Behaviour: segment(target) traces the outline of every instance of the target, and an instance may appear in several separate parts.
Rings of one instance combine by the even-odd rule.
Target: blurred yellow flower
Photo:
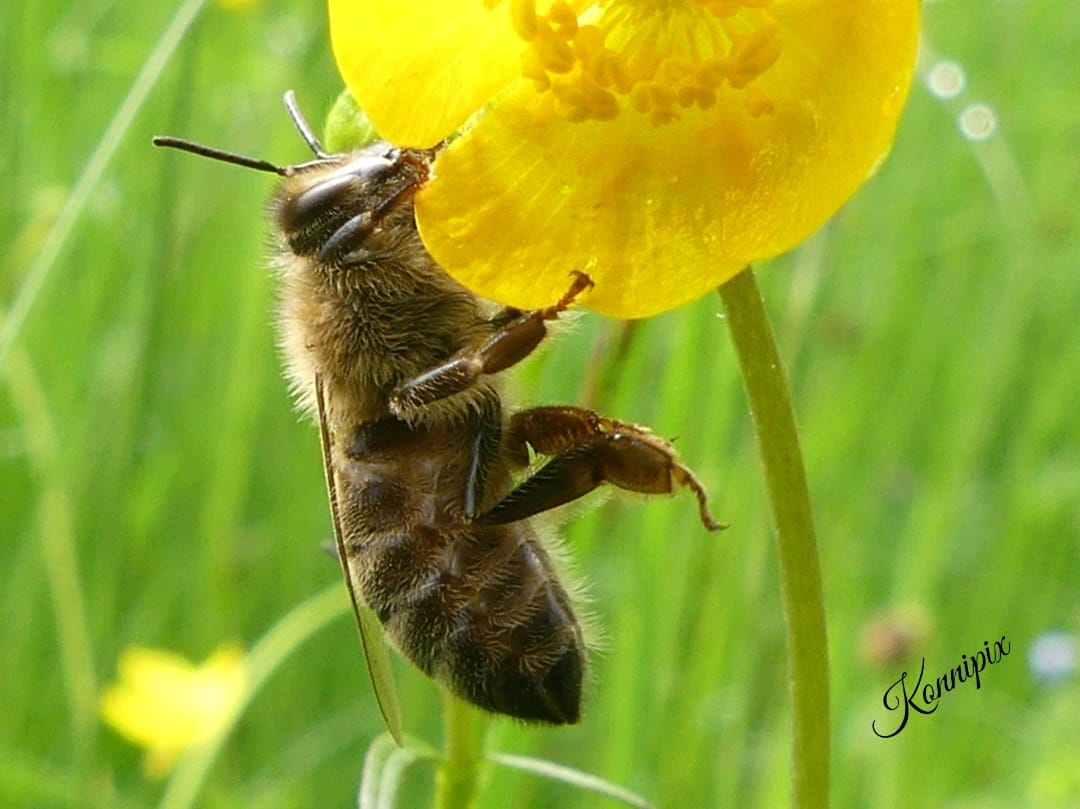
[[[874,170],[889,148],[913,71],[918,29],[919,0],[504,0],[329,0],[332,44],[344,81],[382,136],[400,146],[430,146],[464,126],[464,134],[439,156],[432,181],[416,197],[417,220],[428,249],[452,275],[478,293],[525,309],[547,305],[564,294],[570,270],[584,270],[597,282],[585,305],[613,316],[640,317],[675,307],[715,287],[751,263],[787,251],[822,225]]]
[[[105,722],[128,740],[147,749],[143,767],[149,777],[163,778],[171,769],[182,752],[189,747],[208,740],[230,719],[238,703],[247,681],[243,649],[229,644],[218,649],[199,667],[178,655],[164,651],[133,646],[123,652],[118,663],[119,679],[102,693],[100,709]]]

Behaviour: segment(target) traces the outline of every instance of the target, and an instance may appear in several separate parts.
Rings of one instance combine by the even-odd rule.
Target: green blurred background
[[[136,81],[176,10],[163,4],[15,0],[0,27],[0,311],[7,323],[33,298],[0,373],[0,799],[2,807],[138,807],[158,804],[164,785],[142,775],[140,751],[101,724],[96,703],[123,650],[138,643],[202,660],[228,640],[251,646],[300,602],[340,580],[335,563],[318,549],[330,532],[315,428],[297,419],[278,374],[262,207],[273,182],[266,176],[150,147],[151,135],[170,133],[286,163],[307,156],[279,101],[293,87],[313,121],[324,115],[340,87],[326,41],[324,6],[275,0],[239,11],[210,3],[159,69]],[[1074,646],[1080,619],[1080,204],[1079,4],[1057,0],[945,0],[925,5],[925,56],[889,163],[824,232],[758,272],[793,386],[819,528],[832,660],[835,807],[1074,807],[1080,804],[1080,685],[1074,675],[1040,676],[1027,659],[1034,640],[1057,628]],[[732,527],[719,537],[702,532],[690,501],[611,499],[566,527],[571,554],[586,578],[607,647],[596,654],[583,724],[558,731],[496,722],[491,749],[548,758],[619,783],[666,807],[787,806],[789,722],[776,562],[753,435],[718,299],[714,296],[630,329],[590,315],[516,377],[521,403],[584,402],[672,437],[713,493],[716,514]],[[364,752],[381,727],[342,586],[340,615],[282,662],[238,721],[193,805],[261,808],[354,805]],[[1013,653],[984,672],[981,690],[965,683],[893,739],[877,739],[870,725],[896,726],[881,704],[885,690],[924,656],[931,678],[1005,634]],[[480,806],[597,807],[595,796],[502,768],[488,771]],[[440,746],[440,697],[431,683],[401,664],[398,676],[408,732]],[[420,766],[407,781],[403,805],[427,801],[431,776]],[[126,95],[147,88],[128,124],[109,130]]]

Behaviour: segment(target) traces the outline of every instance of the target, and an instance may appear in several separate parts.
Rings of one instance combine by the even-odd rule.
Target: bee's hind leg
[[[653,494],[670,494],[680,487],[690,489],[697,498],[701,521],[710,530],[718,530],[724,527],[713,518],[708,508],[706,492],[692,471],[679,461],[671,445],[640,426],[603,417],[591,411],[573,407],[551,406],[520,411],[511,418],[505,444],[508,453],[521,454],[528,443],[539,454],[551,456],[551,460],[476,520],[483,524],[501,524],[517,521],[577,499],[605,482],[625,490]]]

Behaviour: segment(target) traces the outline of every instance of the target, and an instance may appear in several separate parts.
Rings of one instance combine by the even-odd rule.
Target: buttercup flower
[[[889,147],[914,69],[919,0],[554,0],[438,0],[329,0],[332,42],[344,81],[383,137],[401,146],[430,146],[463,127],[465,132],[438,157],[433,179],[416,198],[418,226],[431,253],[458,279],[478,293],[525,309],[547,305],[564,294],[571,269],[584,270],[597,284],[584,303],[595,310],[624,318],[650,315],[698,297],[750,264],[788,250],[823,224],[873,171]]]
[[[119,657],[119,681],[109,686],[102,695],[100,708],[104,721],[127,739],[146,749],[144,768],[148,776],[158,778],[166,775],[186,748],[208,740],[228,721],[239,700],[247,679],[243,651],[236,646],[222,646],[199,667],[171,652],[138,647],[129,648]]]

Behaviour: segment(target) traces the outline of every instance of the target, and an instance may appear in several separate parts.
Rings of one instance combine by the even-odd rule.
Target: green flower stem
[[[789,662],[789,685],[793,714],[792,776],[793,784],[793,805],[799,809],[823,809],[828,805],[830,740],[828,666],[825,615],[820,568],[807,481],[784,372],[753,271],[749,267],[719,288],[740,366],[759,445],[775,529],[780,572],[782,601],[787,627],[787,647]]]
[[[437,775],[435,804],[437,809],[469,809],[474,803],[480,772],[484,759],[484,742],[490,719],[467,703],[455,697],[443,689],[445,738],[444,756]]]

